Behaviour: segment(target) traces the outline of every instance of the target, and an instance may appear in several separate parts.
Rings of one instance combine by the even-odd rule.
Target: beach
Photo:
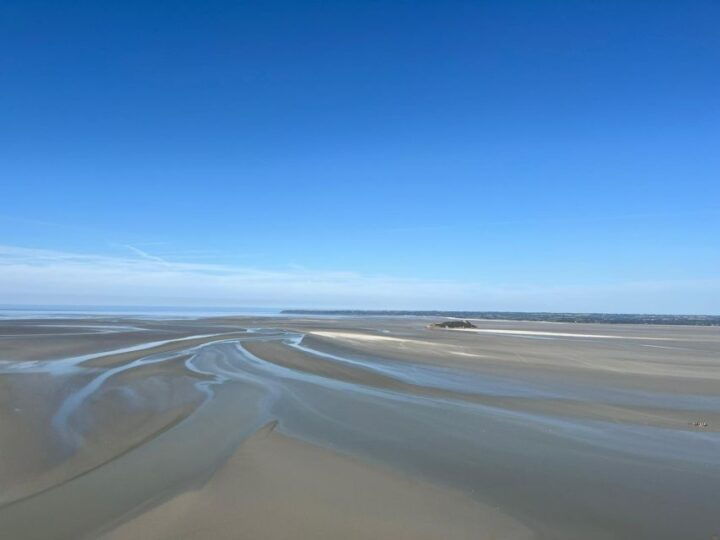
[[[294,316],[145,317],[97,315],[0,320],[0,537],[16,539],[134,538],[163,539],[247,538],[252,539],[618,539],[709,539],[720,534],[717,500],[720,492],[720,327],[554,323],[473,320],[474,329],[432,329],[436,317]]]

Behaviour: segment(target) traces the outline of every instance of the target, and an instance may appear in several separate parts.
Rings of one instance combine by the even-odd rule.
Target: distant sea
[[[76,318],[114,316],[134,316],[146,318],[166,318],[170,317],[185,318],[190,318],[220,316],[280,316],[281,308],[194,306],[190,307],[172,306],[92,306],[52,305],[14,305],[0,304],[0,319],[33,318]]]

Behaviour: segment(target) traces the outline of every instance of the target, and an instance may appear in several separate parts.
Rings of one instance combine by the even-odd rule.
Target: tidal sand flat
[[[297,317],[235,317],[169,320],[110,317],[3,320],[0,332],[0,539],[140,538],[355,539],[522,539],[712,538],[720,534],[720,327],[475,321],[476,330],[429,328],[432,319],[420,317]]]

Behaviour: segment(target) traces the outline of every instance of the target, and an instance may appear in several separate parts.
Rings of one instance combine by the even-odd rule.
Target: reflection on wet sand
[[[477,323],[485,332],[431,330],[422,318],[246,318],[182,320],[10,320],[0,323],[0,538],[335,538],[709,538],[720,531],[715,505],[720,487],[720,333],[717,328],[589,325],[522,323]]]

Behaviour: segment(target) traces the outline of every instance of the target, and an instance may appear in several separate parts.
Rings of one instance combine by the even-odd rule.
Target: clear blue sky
[[[609,311],[720,312],[720,3],[713,1],[410,1],[314,2],[129,1],[117,2],[5,0],[0,5],[0,295],[7,303],[222,304],[290,306]]]

